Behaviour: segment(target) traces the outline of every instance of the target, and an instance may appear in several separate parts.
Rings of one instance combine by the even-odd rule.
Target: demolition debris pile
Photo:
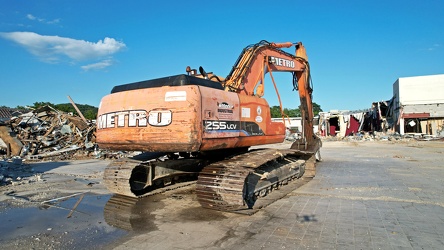
[[[49,106],[45,106],[38,109],[11,118],[0,125],[0,153],[3,153],[8,158],[18,161],[18,159],[35,160],[47,159],[49,160],[56,159],[61,160],[71,158],[75,156],[87,156],[93,152],[95,148],[95,124],[82,118],[55,109]]]
[[[400,135],[399,133],[377,132],[360,132],[346,136],[329,136],[331,135],[321,137],[323,141],[343,141],[354,142],[377,141],[389,141],[395,143],[399,143],[417,141],[444,141],[444,136],[432,136],[420,134],[408,134]]]

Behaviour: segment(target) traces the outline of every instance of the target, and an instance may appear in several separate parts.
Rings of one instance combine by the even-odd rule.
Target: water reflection
[[[157,230],[157,227],[154,222],[155,218],[154,211],[165,206],[161,199],[162,199],[161,195],[150,196],[142,199],[135,198],[118,195],[113,195],[106,204],[104,208],[104,216],[106,223],[115,227],[128,231],[141,232],[145,232]]]
[[[4,203],[2,208],[0,208],[0,241],[2,244],[2,249],[31,249],[27,246],[35,246],[36,249],[47,249],[49,243],[56,249],[70,249],[74,245],[79,249],[90,249],[108,244],[127,234],[128,232],[104,223],[103,213],[103,209],[110,196],[108,195],[99,195],[87,193],[76,193],[78,194],[60,195],[60,197],[42,202],[30,204],[26,207],[18,207]],[[11,248],[7,246],[16,246]]]

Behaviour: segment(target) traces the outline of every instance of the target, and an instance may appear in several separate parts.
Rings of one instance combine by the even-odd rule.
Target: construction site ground
[[[324,141],[322,151],[323,162],[318,163],[316,177],[287,195],[252,215],[248,215],[215,211],[201,208],[196,199],[194,183],[141,199],[127,199],[111,195],[102,184],[103,171],[108,162],[100,159],[56,162],[42,162],[29,164],[34,174],[32,181],[20,182],[0,187],[0,246],[4,249],[444,249],[444,141],[411,141],[362,141],[356,142]],[[273,147],[289,148],[290,143],[286,142]]]

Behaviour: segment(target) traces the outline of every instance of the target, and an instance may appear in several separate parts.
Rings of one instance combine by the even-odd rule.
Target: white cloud
[[[430,47],[426,49],[429,51],[433,51],[439,49],[440,45],[441,44],[434,44]]]
[[[59,18],[55,19],[54,19],[50,21],[47,21],[47,24],[55,24],[59,23],[61,19]]]
[[[112,65],[112,63],[113,63],[111,59],[107,59],[100,62],[95,63],[87,65],[81,66],[82,69],[86,71],[93,70],[98,70],[103,69]]]
[[[0,33],[0,37],[10,40],[18,44],[42,60],[48,62],[59,62],[63,57],[67,57],[75,61],[90,60],[99,60],[104,57],[109,57],[125,48],[127,46],[122,42],[116,41],[115,39],[106,37],[104,39],[94,43],[88,41],[56,36],[48,36],[42,35],[32,32],[11,32],[7,33]],[[111,60],[109,65],[111,65]]]
[[[43,18],[39,18],[31,14],[27,14],[26,16],[29,20],[36,21],[43,23],[50,24],[56,24],[60,22],[60,18],[55,19],[53,20],[47,21],[47,20]]]
[[[26,17],[31,20],[35,20],[36,18],[36,17],[30,14],[29,13]]]

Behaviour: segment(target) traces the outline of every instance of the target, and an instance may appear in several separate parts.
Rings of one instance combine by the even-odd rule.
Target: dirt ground
[[[0,245],[4,249],[130,249],[136,248],[149,249],[234,249],[244,241],[255,241],[255,234],[250,230],[244,230],[252,224],[270,220],[273,215],[265,209],[251,216],[216,211],[200,208],[194,191],[195,183],[191,182],[185,186],[141,199],[133,199],[110,194],[102,184],[103,171],[109,161],[90,158],[89,160],[55,162],[23,163],[16,166],[2,164],[1,168],[20,169],[21,176],[11,184],[0,186]],[[408,159],[412,156],[405,148],[420,147],[436,152],[435,159],[416,159],[416,161],[442,161],[444,157],[443,142],[351,142],[329,141],[322,145],[329,152],[318,166],[323,167],[324,162],[328,162],[329,155],[337,155],[346,150],[344,157],[354,157],[352,151],[359,148],[358,154],[389,154],[394,158]],[[275,147],[288,148],[289,142],[273,146]],[[379,151],[379,144],[384,145],[384,151]]]

